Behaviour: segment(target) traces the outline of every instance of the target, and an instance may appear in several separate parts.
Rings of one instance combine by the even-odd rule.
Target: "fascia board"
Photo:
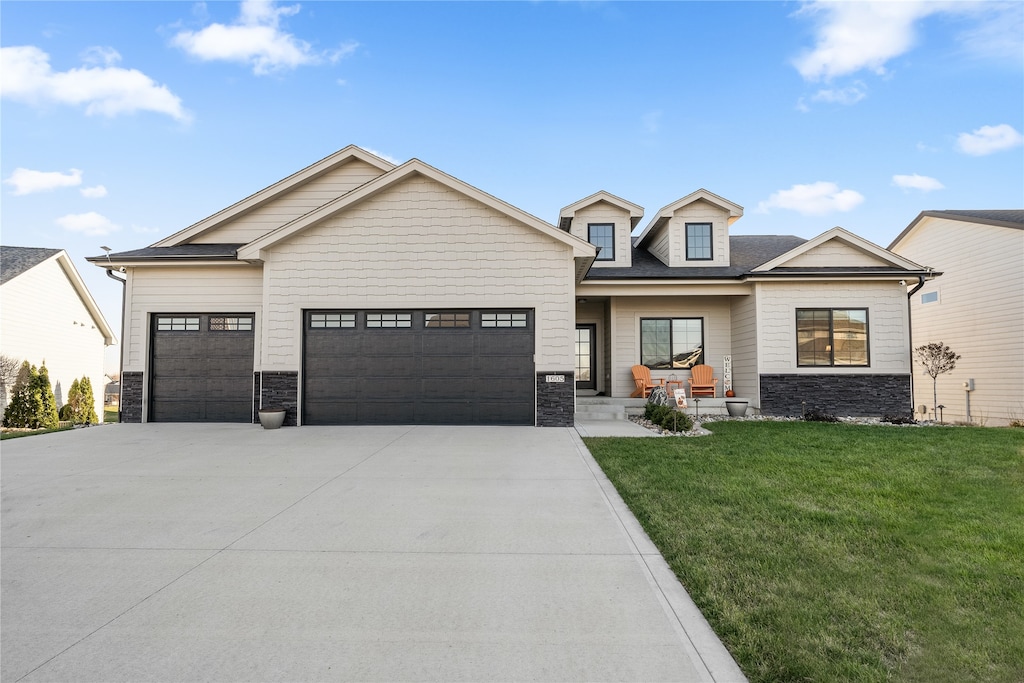
[[[394,169],[395,165],[355,146],[351,145],[285,178],[214,214],[150,246],[155,247],[177,246],[226,222],[242,215],[325,173],[355,160],[361,160],[379,169],[384,173]]]
[[[753,269],[752,274],[763,273],[784,265],[788,261],[815,248],[820,245],[833,239],[838,239],[845,242],[851,246],[873,255],[891,264],[895,267],[910,271],[926,271],[924,267],[916,263],[885,249],[840,227],[835,227],[802,244],[795,248]]]
[[[104,337],[105,346],[109,346],[117,343],[116,337],[104,317],[101,311],[78,272],[66,251],[62,250],[50,258],[56,260],[83,303],[86,307],[100,332]]]
[[[685,206],[699,200],[704,200],[729,212],[729,217],[728,221],[730,225],[743,215],[743,207],[706,190],[702,188],[665,206],[656,213],[648,224],[641,232],[636,241],[637,246],[642,245],[651,232],[664,221],[672,217],[676,211]]]
[[[643,208],[635,204],[603,190],[601,190],[587,197],[565,207],[560,210],[558,218],[571,217],[578,211],[589,206],[597,203],[603,201],[617,207],[629,212],[631,223],[634,228],[643,215]]]
[[[392,186],[413,175],[418,174],[436,181],[538,230],[558,241],[572,247],[574,256],[585,257],[596,257],[596,247],[588,242],[573,236],[533,216],[435,168],[417,159],[413,159],[381,176],[261,237],[238,249],[237,255],[240,260],[262,260],[261,251],[278,243],[307,228],[340,212]]]

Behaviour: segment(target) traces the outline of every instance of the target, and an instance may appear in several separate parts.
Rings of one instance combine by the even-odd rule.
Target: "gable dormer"
[[[598,255],[591,268],[612,267],[631,267],[631,232],[638,224],[643,214],[643,208],[604,191],[600,191],[564,208],[560,211],[558,224],[561,229],[600,248]]]
[[[662,208],[640,234],[636,242],[637,247],[645,247],[651,254],[670,267],[730,267],[729,236],[729,226],[743,215],[743,208],[704,189],[701,189]]]

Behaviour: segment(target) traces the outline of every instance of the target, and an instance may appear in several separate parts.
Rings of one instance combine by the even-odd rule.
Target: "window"
[[[411,328],[411,313],[366,313],[366,328]]]
[[[686,260],[712,260],[712,224],[708,223],[686,223]]]
[[[614,249],[614,224],[588,224],[588,242],[601,248],[595,260],[602,261],[615,260]]]
[[[200,320],[198,316],[195,317],[158,317],[157,322],[157,327],[158,331],[198,331],[200,327]]]
[[[921,294],[921,303],[925,304],[938,302],[939,298],[939,294],[938,291],[933,291]]]
[[[523,328],[527,327],[527,313],[523,312],[483,312],[481,315],[481,328]]]
[[[641,364],[653,369],[685,369],[701,363],[703,358],[703,318],[660,318],[658,319],[641,319],[640,343],[641,347]]]
[[[209,320],[209,331],[252,331],[253,327],[253,318],[249,316],[211,316]]]
[[[310,328],[355,328],[355,313],[310,313]]]
[[[425,313],[425,328],[466,328],[470,327],[470,314],[467,312],[459,312],[431,313]]]
[[[798,309],[796,313],[797,317],[797,366],[869,366],[868,345],[868,318],[867,309]]]

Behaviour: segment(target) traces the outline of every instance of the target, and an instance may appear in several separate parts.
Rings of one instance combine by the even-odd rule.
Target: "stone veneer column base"
[[[559,371],[557,372],[537,372],[536,426],[543,427],[574,427],[575,405],[575,386],[574,371]],[[548,375],[564,377],[564,381],[548,381]]]
[[[881,417],[885,415],[908,415],[912,414],[911,379],[910,374],[773,374],[760,376],[760,410],[763,415],[786,416],[801,416],[805,410],[815,409],[838,416],[871,417]]]
[[[298,373],[289,371],[260,372],[260,403],[258,407],[285,408],[286,414],[284,426],[297,426]]]
[[[140,371],[121,372],[120,392],[119,421],[123,423],[141,423],[143,416],[143,401],[144,373]]]

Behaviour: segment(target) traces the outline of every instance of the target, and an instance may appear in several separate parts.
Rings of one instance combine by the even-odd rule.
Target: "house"
[[[850,414],[909,412],[911,404],[907,301],[901,281],[928,275],[921,267],[837,227],[812,240],[728,234],[743,208],[702,189],[664,207],[633,239],[643,208],[603,191],[563,208],[554,226],[416,159],[397,166],[359,148],[350,146],[147,248],[90,258],[99,267],[124,269],[126,316],[122,364],[122,421],[204,420],[250,422],[259,406],[287,408],[287,425],[420,423],[572,425],[577,392],[627,397],[634,389],[629,368],[643,361],[656,376],[684,378],[697,360],[712,366],[731,388],[765,413],[797,414],[808,405]]]
[[[87,375],[93,385],[97,416],[102,415],[104,399],[100,388],[104,386],[104,347],[117,343],[113,333],[65,250],[2,246],[0,250],[0,353],[39,366],[45,362],[53,389],[60,405],[65,399],[73,381]],[[5,408],[9,397],[5,390],[2,399]]]
[[[938,376],[937,393],[944,420],[1004,425],[1015,419],[1024,419],[1024,210],[951,210],[923,211],[893,240],[889,250],[944,272],[941,278],[914,289],[911,298],[912,339],[915,346],[941,341],[961,356],[953,372]],[[914,381],[914,404],[933,408],[933,382],[918,366]]]
[[[106,384],[104,391],[104,402],[105,406],[115,407],[119,407],[120,389],[120,384],[116,381],[111,381]]]

